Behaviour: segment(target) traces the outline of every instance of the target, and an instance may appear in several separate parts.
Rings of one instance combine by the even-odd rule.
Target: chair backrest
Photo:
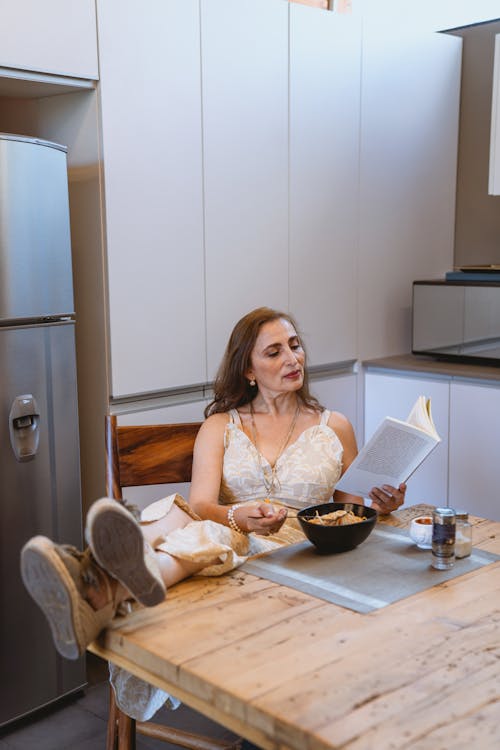
[[[188,423],[132,426],[118,426],[116,415],[107,415],[105,423],[106,437],[106,490],[109,497],[121,500],[123,487],[189,482],[191,478],[194,441],[202,423]]]

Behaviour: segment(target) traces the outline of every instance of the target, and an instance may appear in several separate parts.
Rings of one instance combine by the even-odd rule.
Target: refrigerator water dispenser
[[[12,404],[9,416],[9,427],[10,439],[13,451],[17,461],[26,461],[34,458],[38,450],[40,429],[39,430],[40,417],[38,407],[35,398],[30,394],[16,396]]]

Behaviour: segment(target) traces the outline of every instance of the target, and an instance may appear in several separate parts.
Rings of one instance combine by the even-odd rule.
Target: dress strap
[[[322,413],[321,417],[320,424],[321,425],[327,426],[328,421],[330,417],[331,413],[330,411],[325,409]]]
[[[242,429],[242,425],[241,418],[237,409],[231,409],[229,412],[230,422],[235,425]]]

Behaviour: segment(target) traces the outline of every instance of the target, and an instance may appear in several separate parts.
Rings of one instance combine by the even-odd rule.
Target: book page
[[[419,456],[421,452],[426,452],[428,442],[425,437],[411,432],[407,432],[398,427],[393,426],[389,424],[380,435],[376,443],[370,447],[370,443],[361,457],[357,467],[359,471],[364,471],[383,476],[399,477],[404,476],[415,460],[415,456]]]
[[[336,489],[366,498],[373,487],[381,487],[384,483],[396,487],[402,482],[405,482],[441,439],[425,433],[419,428],[395,419],[386,417],[372,437],[361,450],[356,458],[336,485]]]
[[[406,420],[408,424],[416,426],[437,438],[439,437],[432,418],[430,398],[429,400],[424,396],[419,396]]]

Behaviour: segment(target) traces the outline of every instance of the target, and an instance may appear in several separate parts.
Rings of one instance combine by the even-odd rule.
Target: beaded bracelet
[[[234,518],[234,512],[236,508],[241,507],[242,503],[232,505],[228,508],[227,517],[228,523],[230,528],[236,532],[242,534],[249,533],[242,530]]]

